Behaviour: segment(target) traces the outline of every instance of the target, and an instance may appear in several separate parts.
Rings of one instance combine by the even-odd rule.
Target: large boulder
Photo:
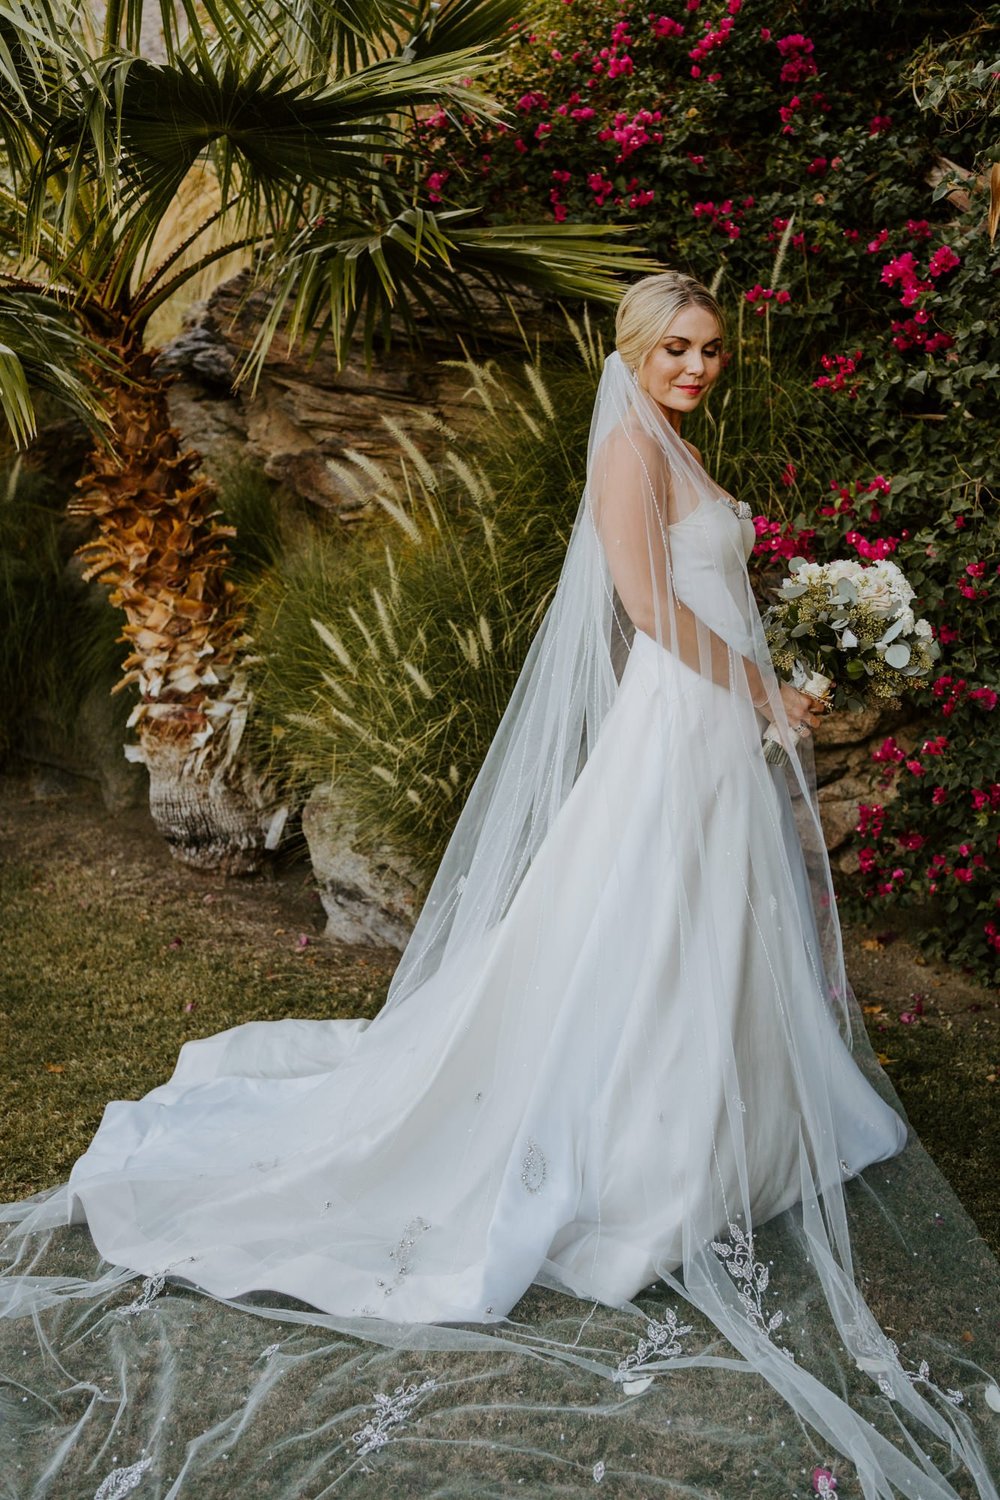
[[[302,809],[301,820],[320,897],[328,918],[324,936],[336,941],[357,944],[373,943],[403,949],[417,916],[425,883],[421,873],[411,861],[386,845],[371,846],[359,840],[357,822],[344,792],[328,784],[316,785]]]

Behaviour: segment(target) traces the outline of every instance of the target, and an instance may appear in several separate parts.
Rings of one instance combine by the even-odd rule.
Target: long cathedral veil
[[[559,582],[380,1012],[372,1023],[286,1022],[244,1027],[184,1048],[175,1077],[140,1105],[116,1105],[68,1184],[6,1209],[0,1329],[2,1495],[33,1496],[398,1494],[487,1495],[753,1496],[994,1497],[1000,1396],[989,1369],[1000,1319],[999,1267],[912,1133],[867,1041],[847,976],[809,746],[791,732],[745,567],[753,531],[613,353],[605,363],[593,414],[586,481]],[[765,764],[759,740],[772,717],[791,751],[786,768]]]

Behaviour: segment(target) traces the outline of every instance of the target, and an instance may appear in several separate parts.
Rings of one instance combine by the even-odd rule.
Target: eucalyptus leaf
[[[849,579],[843,578],[838,581],[834,597],[838,598],[845,602],[856,603],[858,599],[858,593],[854,584]]]
[[[895,639],[903,628],[904,622],[902,618],[898,618],[890,625],[881,638],[880,644],[887,644]]]
[[[903,668],[909,663],[911,654],[910,647],[904,642],[894,642],[885,652],[886,663],[894,668]]]
[[[798,638],[810,633],[812,627],[807,623],[801,623],[792,628],[789,635],[794,638]]]
[[[782,586],[782,596],[787,599],[799,597],[807,592],[807,586],[803,584],[786,584]]]
[[[858,644],[858,637],[849,629],[845,629],[840,638],[841,646],[845,648],[855,648]]]

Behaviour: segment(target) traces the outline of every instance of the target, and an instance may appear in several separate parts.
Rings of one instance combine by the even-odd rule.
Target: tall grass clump
[[[58,510],[50,487],[41,476],[23,468],[17,460],[0,477],[0,757],[16,745],[24,719],[40,700],[52,700],[56,695],[63,644],[60,617],[69,606],[62,573],[58,536]]]
[[[383,468],[354,453],[341,478],[375,486],[368,523],[347,538],[310,526],[255,591],[253,631],[260,658],[254,683],[255,707],[248,733],[271,770],[302,791],[331,780],[346,791],[358,817],[360,837],[394,845],[425,870],[433,869],[488,747],[535,631],[554,590],[585,476],[587,434],[602,354],[587,325],[578,335],[582,358],[530,360],[514,376],[501,375],[493,363],[449,362],[468,376],[467,399],[479,413],[472,433],[461,440],[446,430],[444,455],[433,468],[412,437],[384,416],[399,446],[395,461]]]

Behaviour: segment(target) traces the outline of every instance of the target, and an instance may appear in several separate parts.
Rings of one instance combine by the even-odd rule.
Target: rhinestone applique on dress
[[[161,1275],[144,1278],[140,1295],[132,1302],[119,1310],[122,1317],[138,1314],[147,1310],[164,1289],[165,1285],[165,1277]]]
[[[730,497],[723,494],[721,497],[734,514],[741,519],[752,519],[752,510],[750,504],[745,500],[734,500]]]
[[[412,1252],[418,1237],[431,1228],[429,1223],[418,1215],[408,1223],[399,1241],[388,1253],[389,1259],[395,1264],[396,1270],[392,1283],[379,1278],[376,1283],[385,1296],[389,1296],[410,1271]]]
[[[692,1331],[692,1325],[679,1324],[676,1313],[670,1309],[666,1309],[662,1321],[654,1319],[647,1323],[646,1338],[640,1340],[635,1350],[618,1363],[618,1377],[625,1376],[643,1368],[649,1362],[678,1356],[684,1352],[681,1339]]]
[[[755,1258],[755,1246],[753,1234],[730,1222],[728,1226],[732,1242],[712,1242],[712,1249],[724,1264],[734,1281],[748,1322],[768,1339],[784,1322],[784,1314],[780,1309],[769,1316],[764,1306],[764,1296],[769,1284],[769,1269]],[[790,1357],[791,1351],[781,1349]]]
[[[94,1500],[121,1500],[137,1488],[146,1472],[152,1465],[152,1457],[145,1457],[133,1465],[115,1469],[103,1480],[95,1494]]]
[[[521,1180],[527,1190],[532,1193],[538,1193],[544,1184],[547,1173],[547,1164],[545,1158],[537,1144],[534,1140],[528,1139],[526,1153],[522,1161],[521,1174]]]
[[[435,1388],[437,1382],[432,1378],[427,1378],[421,1384],[399,1385],[391,1395],[380,1393],[375,1396],[372,1404],[373,1415],[364,1426],[351,1435],[359,1457],[363,1457],[385,1446],[394,1430],[401,1426],[424,1394]]]

